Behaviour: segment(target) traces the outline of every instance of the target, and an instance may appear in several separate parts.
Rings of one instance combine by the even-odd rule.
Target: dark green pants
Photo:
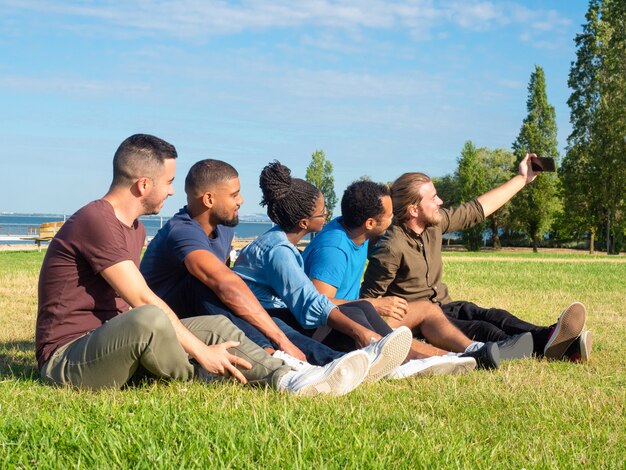
[[[55,384],[94,389],[109,387],[120,387],[133,377],[140,367],[150,375],[159,378],[179,380],[191,380],[194,375],[194,367],[189,361],[189,357],[178,341],[172,324],[166,313],[156,306],[146,305],[132,310],[112,319],[93,331],[57,349],[41,369],[41,376],[46,381]],[[232,340],[239,341],[241,345],[228,351],[252,364],[252,370],[241,370],[249,383],[267,384],[275,387],[282,376],[291,369],[280,360],[273,358],[252,342],[224,316],[201,316],[181,320],[183,324],[204,343],[210,345]]]

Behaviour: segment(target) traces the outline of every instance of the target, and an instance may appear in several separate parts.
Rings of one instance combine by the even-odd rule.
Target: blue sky
[[[136,132],[152,133],[173,143],[179,152],[176,192],[161,212],[169,216],[185,203],[183,180],[192,163],[203,158],[225,159],[239,169],[245,201],[241,214],[260,213],[258,176],[263,166],[276,158],[291,168],[295,176],[303,177],[313,151],[322,148],[335,167],[336,192],[339,196],[350,182],[365,174],[379,181],[391,181],[405,171],[424,171],[436,177],[453,171],[463,143],[470,138],[477,146],[511,148],[526,113],[527,85],[535,64],[542,66],[546,74],[548,99],[556,108],[560,149],[562,153],[570,130],[567,80],[570,64],[575,58],[574,37],[581,29],[588,2],[580,0],[532,1],[488,1],[260,0],[256,1],[166,0],[118,1],[0,0],[0,152],[5,179],[0,187],[0,211],[56,213],[70,214],[86,203],[103,195],[110,184],[112,154],[123,139]]]

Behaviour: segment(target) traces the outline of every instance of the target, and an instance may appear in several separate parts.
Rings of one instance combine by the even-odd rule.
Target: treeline
[[[559,167],[557,173],[542,173],[510,201],[481,224],[462,233],[462,242],[470,250],[479,250],[484,244],[484,235],[488,229],[492,235],[487,243],[497,249],[503,246],[532,246],[535,252],[541,247],[564,247],[587,248],[592,252],[599,249],[613,255],[625,250],[626,212],[624,193],[626,186],[626,0],[590,0],[583,31],[576,36],[577,56],[570,69],[568,84],[572,92],[568,101],[572,131],[567,140],[566,154],[561,158],[558,149],[555,110],[547,99],[544,70],[536,65],[528,86],[527,115],[510,150],[502,149],[477,148],[472,141],[466,142],[457,161],[458,165],[454,173],[433,179],[441,197],[448,206],[466,202],[517,175],[519,163],[527,152],[555,159]],[[315,151],[305,177],[322,189],[331,215],[337,201],[331,164],[322,151]]]
[[[435,181],[442,200],[452,204],[463,203],[504,182],[516,174],[519,162],[527,152],[552,158],[561,163],[557,173],[543,173],[508,203],[482,224],[461,234],[463,242],[469,250],[480,250],[486,228],[491,231],[490,245],[498,249],[502,244],[532,246],[535,251],[541,246],[582,247],[616,254],[625,249],[626,129],[626,3],[622,0],[591,0],[582,33],[576,35],[577,59],[571,65],[568,82],[572,93],[568,101],[571,112],[572,133],[568,136],[566,153],[561,162],[557,146],[557,131],[554,108],[549,104],[546,93],[544,71],[537,65],[528,85],[527,115],[511,150],[478,148],[469,140],[461,151],[456,171]]]

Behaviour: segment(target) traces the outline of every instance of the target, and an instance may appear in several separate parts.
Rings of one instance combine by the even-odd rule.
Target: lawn
[[[3,468],[37,467],[232,468],[430,468],[434,467],[475,468],[497,467],[508,468],[624,468],[626,464],[625,398],[626,394],[626,312],[626,260],[598,255],[560,255],[445,254],[446,279],[453,297],[506,308],[523,318],[541,324],[552,324],[572,299],[588,305],[587,325],[594,334],[594,349],[590,364],[523,360],[504,362],[498,371],[480,371],[459,377],[439,377],[378,383],[361,387],[346,397],[300,398],[261,388],[246,388],[230,382],[208,386],[201,383],[154,383],[121,390],[89,392],[49,387],[38,381],[33,350],[37,277],[43,254],[35,252],[0,252],[0,460]]]

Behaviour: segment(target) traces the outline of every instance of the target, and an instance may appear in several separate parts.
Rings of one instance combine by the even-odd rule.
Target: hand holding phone
[[[533,172],[555,172],[556,168],[554,159],[549,157],[531,157],[531,168]]]

